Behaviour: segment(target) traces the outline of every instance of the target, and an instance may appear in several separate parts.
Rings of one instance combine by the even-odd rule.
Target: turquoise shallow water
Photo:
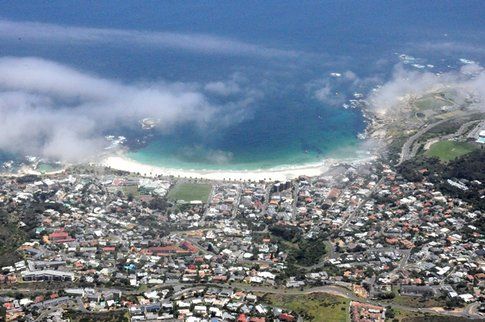
[[[330,157],[347,158],[355,156],[360,142],[356,135],[365,129],[365,123],[360,110],[329,107],[295,95],[281,98],[271,98],[265,106],[264,102],[256,108],[255,114],[244,121],[210,131],[198,131],[192,127],[183,127],[168,135],[158,135],[143,148],[128,153],[128,157],[140,162],[161,167],[198,169],[262,169],[311,163]]]
[[[271,154],[265,153],[249,155],[249,152],[233,155],[230,161],[222,162],[215,162],[208,160],[206,156],[208,152],[202,151],[195,154],[202,157],[194,157],[195,161],[180,154],[179,147],[167,143],[163,140],[158,140],[153,142],[141,150],[128,152],[127,157],[139,162],[150,165],[170,168],[193,169],[200,170],[204,169],[211,170],[250,170],[265,169],[300,165],[317,162],[329,157],[336,158],[350,158],[358,156],[357,151],[360,142],[356,139],[351,138],[332,142],[335,144],[335,150],[331,150],[325,155],[301,151],[297,147],[287,146],[279,151]],[[340,151],[339,147],[346,147]]]

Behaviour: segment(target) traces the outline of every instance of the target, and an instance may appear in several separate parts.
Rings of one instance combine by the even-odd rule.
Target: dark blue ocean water
[[[254,99],[230,122],[215,119],[209,129],[198,129],[189,124],[178,126],[169,134],[157,135],[146,148],[131,154],[134,159],[155,164],[195,168],[256,168],[310,162],[331,156],[349,155],[359,149],[357,135],[365,129],[365,122],[359,109],[341,108],[357,92],[367,94],[373,87],[386,81],[399,60],[399,54],[406,54],[418,58],[420,64],[433,64],[432,72],[438,72],[459,66],[457,58],[462,57],[480,62],[484,58],[485,22],[483,1],[182,1],[1,1],[0,6],[0,19],[21,22],[38,22],[71,27],[106,28],[147,32],[169,32],[210,35],[250,44],[260,48],[276,48],[279,54],[269,55],[182,49],[119,42],[89,43],[73,41],[49,42],[14,39],[1,41],[0,56],[34,56],[56,61],[107,78],[124,82],[159,81],[201,84],[237,79],[244,93],[224,98],[209,96],[209,100],[222,106],[241,101],[248,92]],[[317,99],[314,92],[327,84],[338,94],[332,102]],[[331,77],[331,72],[342,73],[349,71],[360,81]]]

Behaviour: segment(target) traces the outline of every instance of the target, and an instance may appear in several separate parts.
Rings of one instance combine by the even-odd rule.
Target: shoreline
[[[378,156],[374,153],[371,153],[366,156],[347,158],[327,158],[317,161],[300,164],[296,164],[278,165],[271,168],[251,169],[194,169],[169,167],[146,164],[132,159],[126,155],[126,148],[121,148],[116,151],[102,155],[97,161],[92,160],[86,164],[111,168],[111,169],[135,173],[148,177],[168,177],[170,176],[182,178],[216,181],[263,181],[270,182],[291,180],[301,176],[316,177],[324,174],[332,167],[341,164],[356,164],[373,160]],[[368,139],[376,139],[377,124],[375,114],[364,108],[360,108],[366,124],[363,134],[365,137],[364,141]],[[68,165],[64,164],[62,169],[46,172],[43,173],[35,169],[25,167],[16,173],[4,172],[0,172],[0,176],[20,176],[29,174],[38,175],[51,175],[61,173],[65,171]]]
[[[130,158],[126,155],[124,150],[120,150],[115,154],[108,155],[95,164],[117,170],[126,171],[132,173],[138,173],[148,177],[167,176],[218,181],[263,181],[270,182],[291,180],[301,176],[316,177],[324,174],[333,166],[344,163],[351,164],[370,161],[375,159],[377,155],[372,153],[366,157],[343,159],[328,158],[315,162],[298,165],[280,165],[273,168],[261,169],[234,170],[212,169],[192,169],[174,168],[145,164]],[[365,108],[360,108],[366,124],[363,134],[368,138],[375,138],[376,124],[376,119],[375,114]]]
[[[164,176],[172,176],[177,177],[221,181],[225,180],[232,181],[284,181],[293,179],[302,176],[315,177],[323,174],[329,170],[331,166],[341,163],[350,163],[367,161],[373,158],[372,156],[365,159],[342,160],[334,159],[326,159],[321,162],[301,165],[255,170],[206,170],[184,169],[168,168],[157,166],[148,165],[131,159],[123,155],[112,155],[106,157],[99,162],[99,165],[111,168],[112,169],[136,173],[149,177]]]

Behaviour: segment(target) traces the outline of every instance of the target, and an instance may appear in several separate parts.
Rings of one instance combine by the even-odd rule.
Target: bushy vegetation
[[[40,180],[40,177],[36,175],[24,175],[26,176],[19,177],[16,181],[20,184],[32,183],[36,181]]]
[[[47,193],[45,192],[38,192],[34,195],[34,199],[20,205],[12,200],[7,200],[0,205],[0,266],[8,266],[21,259],[16,250],[19,246],[27,240],[39,238],[35,230],[39,225],[39,214],[43,213],[48,209],[56,210],[62,213],[68,210],[62,203],[45,202],[54,192]],[[21,177],[17,178],[17,182],[21,184],[37,181],[39,177],[31,175]]]
[[[38,211],[43,211],[40,209],[44,209],[41,204],[34,204],[21,212],[18,212],[10,207],[7,206],[0,209],[0,266],[8,266],[21,259],[15,250],[28,239],[35,236],[35,229],[38,223],[37,216]]]
[[[12,264],[20,259],[16,252],[16,248],[24,242],[26,238],[24,232],[18,228],[17,224],[9,222],[7,218],[8,215],[4,212],[0,212],[0,266],[7,266]]]
[[[311,266],[316,264],[320,261],[322,257],[326,253],[326,249],[325,240],[320,237],[318,238],[306,239],[299,241],[296,248],[290,250],[288,256],[288,263],[293,263],[299,266]]]
[[[166,210],[170,207],[170,203],[165,199],[167,198],[158,197],[156,197],[149,201],[148,206],[150,209],[162,211],[162,212]]]
[[[485,149],[482,148],[470,154],[457,159],[451,162],[447,166],[447,176],[452,177],[461,178],[469,180],[477,180],[485,183]]]
[[[274,235],[278,237],[282,238],[287,241],[295,241],[301,238],[302,232],[300,228],[299,227],[284,225],[272,225],[269,227],[269,231]]]
[[[437,158],[420,157],[403,162],[398,168],[399,173],[406,179],[410,181],[417,182],[421,181],[426,177],[432,182],[436,184],[438,189],[454,197],[458,197],[470,203],[478,209],[485,210],[485,198],[481,198],[484,192],[485,174],[485,149],[481,148],[444,164]],[[465,182],[469,190],[462,190],[449,184],[447,179],[454,180],[460,180]]]

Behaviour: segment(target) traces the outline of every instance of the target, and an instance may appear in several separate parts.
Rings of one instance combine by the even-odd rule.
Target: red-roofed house
[[[292,315],[285,313],[281,313],[283,314],[280,314],[278,318],[282,321],[289,321],[291,322],[296,320],[296,318]]]
[[[198,249],[193,245],[189,242],[187,241],[185,241],[181,243],[180,246],[185,249],[192,253],[198,253]]]
[[[143,251],[144,252],[148,255],[162,256],[175,255],[179,254],[180,255],[189,254],[190,252],[179,247],[174,245],[170,245],[170,246],[151,247]]]
[[[54,232],[49,235],[49,241],[53,242],[54,243],[63,243],[70,242],[74,241],[74,240],[67,232],[62,229],[61,229]]]

